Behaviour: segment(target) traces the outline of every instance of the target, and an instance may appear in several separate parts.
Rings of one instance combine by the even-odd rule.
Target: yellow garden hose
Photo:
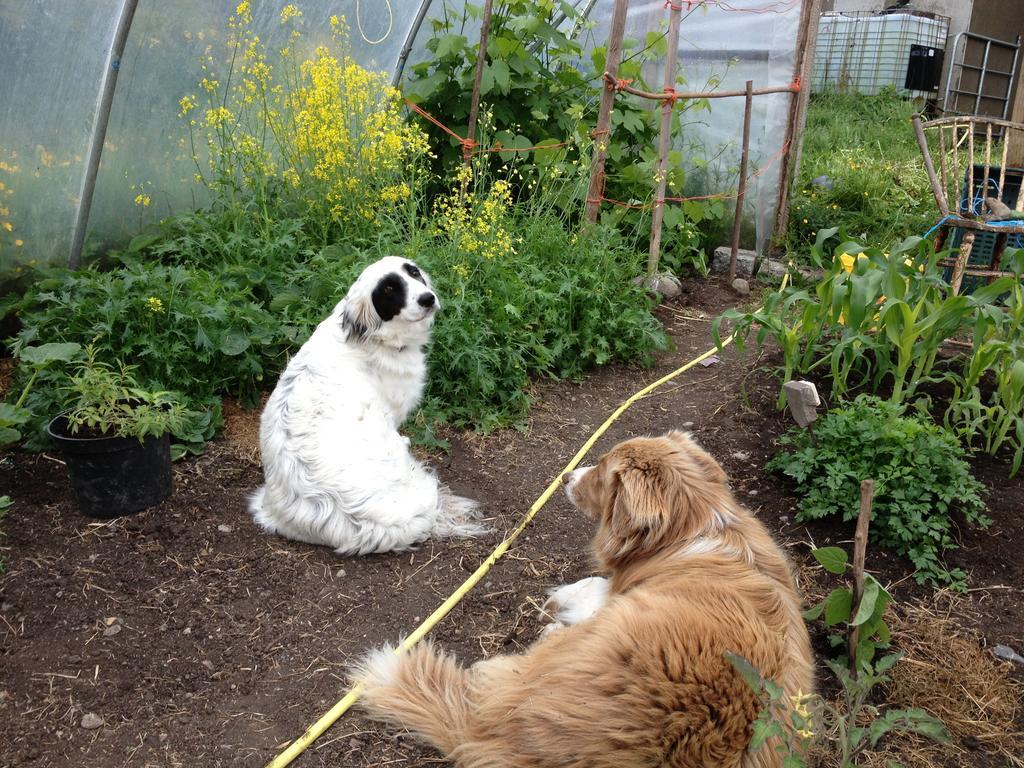
[[[611,425],[633,404],[664,384],[720,351],[716,348],[712,348],[637,392],[620,405],[598,428],[532,505],[516,527],[463,583],[453,594],[449,597],[409,635],[395,651],[399,653],[409,650],[439,623],[487,573],[497,560],[507,552],[511,545],[549,500],[560,485],[562,475],[574,469]],[[348,711],[361,695],[364,686],[359,683],[283,751],[268,764],[265,768],[281,768],[287,766],[344,714]],[[729,345],[735,338],[731,335],[722,341],[722,347]],[[786,287],[788,274],[783,279],[780,292]]]

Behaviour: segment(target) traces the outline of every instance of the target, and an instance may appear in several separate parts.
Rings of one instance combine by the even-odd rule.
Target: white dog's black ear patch
[[[399,274],[389,273],[380,279],[371,294],[373,306],[381,322],[387,322],[400,313],[406,304],[406,283]]]

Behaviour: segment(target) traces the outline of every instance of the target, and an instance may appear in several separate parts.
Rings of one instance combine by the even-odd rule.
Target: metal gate
[[[951,48],[950,63],[943,102],[943,111],[948,114],[974,115],[1007,118],[1021,44],[1020,35],[1013,43],[969,32],[963,32],[956,35]]]

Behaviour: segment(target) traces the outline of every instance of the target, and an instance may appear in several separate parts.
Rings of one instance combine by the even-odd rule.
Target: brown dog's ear
[[[645,551],[659,542],[668,528],[672,512],[671,501],[667,497],[668,483],[663,475],[665,468],[656,463],[625,460],[613,469],[613,485],[604,519],[606,554],[615,560]]]

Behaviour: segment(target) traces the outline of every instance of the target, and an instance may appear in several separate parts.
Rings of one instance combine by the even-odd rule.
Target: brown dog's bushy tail
[[[468,672],[451,657],[436,651],[428,642],[399,655],[389,648],[382,648],[367,655],[352,673],[365,687],[361,704],[372,717],[403,727],[448,754],[467,739],[470,709],[468,693]]]

